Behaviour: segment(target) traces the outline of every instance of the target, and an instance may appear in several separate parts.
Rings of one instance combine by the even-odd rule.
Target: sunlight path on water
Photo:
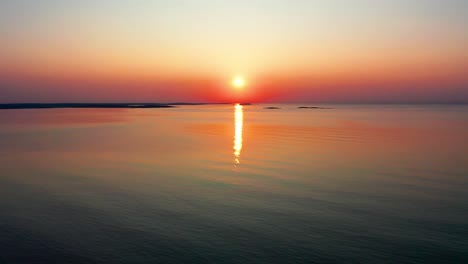
[[[234,146],[233,145],[234,152],[234,160],[235,164],[239,164],[240,162],[240,155],[242,148],[242,144],[243,138],[242,140],[243,126],[243,106],[239,104],[235,104],[235,121]]]

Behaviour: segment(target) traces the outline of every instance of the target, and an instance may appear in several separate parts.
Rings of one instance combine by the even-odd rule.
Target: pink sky
[[[398,103],[419,102],[468,102],[468,34],[466,30],[468,4],[460,1],[360,1],[352,5],[336,1],[209,1],[203,0],[138,2],[121,0],[108,2],[81,1],[77,3],[59,4],[55,1],[36,1],[16,3],[0,3],[0,102],[105,102],[148,101],[163,102],[179,101],[202,102],[247,101],[258,102],[376,102]],[[229,84],[235,75],[243,75],[248,84],[242,89],[235,89]]]

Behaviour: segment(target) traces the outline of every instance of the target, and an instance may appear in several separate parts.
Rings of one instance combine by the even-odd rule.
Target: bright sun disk
[[[237,88],[241,88],[245,86],[246,82],[244,78],[240,76],[236,76],[238,77],[233,78],[232,83],[233,87]]]

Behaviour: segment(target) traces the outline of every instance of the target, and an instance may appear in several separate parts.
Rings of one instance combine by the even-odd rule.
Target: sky
[[[0,0],[0,103],[39,102],[232,102],[240,101],[263,102],[405,103],[468,103],[468,1],[462,0],[315,0],[103,0],[99,1],[37,0]],[[232,88],[231,81],[234,76],[245,77],[246,85],[240,89]]]

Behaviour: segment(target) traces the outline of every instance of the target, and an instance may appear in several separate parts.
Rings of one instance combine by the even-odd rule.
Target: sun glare
[[[240,163],[240,154],[241,154],[243,138],[242,139],[243,129],[243,106],[239,104],[236,104],[234,113],[235,115],[235,121],[234,125],[235,129],[234,136],[234,147],[233,145],[234,153],[234,161],[235,165]]]
[[[232,86],[236,88],[242,88],[244,87],[246,83],[245,79],[241,76],[237,76],[232,79]]]

